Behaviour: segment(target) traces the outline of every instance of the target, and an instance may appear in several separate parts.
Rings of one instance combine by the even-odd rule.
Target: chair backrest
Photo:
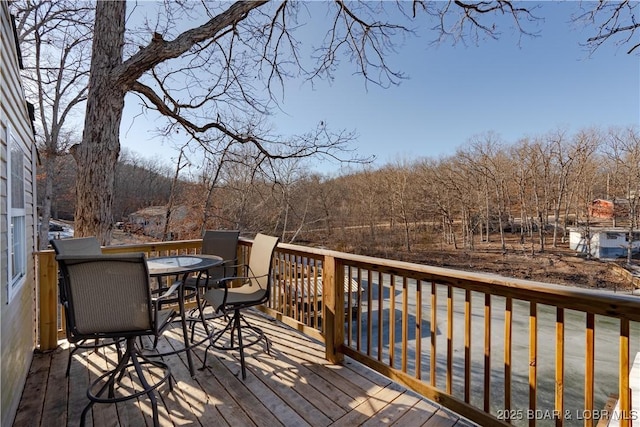
[[[260,233],[255,236],[249,257],[249,275],[257,278],[252,280],[252,285],[257,285],[260,289],[265,291],[264,301],[269,298],[272,277],[271,276],[273,259],[273,255],[279,239],[276,237],[269,236]]]
[[[54,249],[57,255],[73,256],[76,255],[99,255],[103,252],[101,246],[98,240],[94,237],[83,237],[81,238],[57,239],[52,239],[50,243]],[[61,304],[65,305],[68,298],[63,286],[62,280],[62,267],[59,267],[59,274],[58,286],[59,290],[59,299]],[[67,335],[68,339],[71,339],[70,332],[67,328]],[[68,315],[65,321],[69,322]]]
[[[237,253],[239,234],[239,230],[206,230],[203,237],[202,250],[202,254],[216,255],[221,257],[226,263],[208,270],[209,277],[217,279],[236,275],[236,269],[232,266],[237,264]]]
[[[202,253],[221,256],[225,260],[232,260],[237,258],[237,251],[239,235],[239,230],[206,230],[203,237],[202,249]]]
[[[101,246],[98,240],[94,237],[84,237],[82,238],[58,239],[54,239],[50,241],[57,255],[100,255],[102,252]]]
[[[66,304],[68,327],[76,337],[115,336],[121,337],[148,334],[153,334],[153,318],[148,269],[144,253],[134,254],[83,255],[60,255],[56,257],[62,269],[62,285],[68,298]]]

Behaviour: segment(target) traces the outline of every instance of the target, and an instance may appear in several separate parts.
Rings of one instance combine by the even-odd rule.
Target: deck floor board
[[[184,353],[160,357],[169,366],[174,380],[173,391],[164,383],[157,392],[160,422],[162,426],[304,426],[402,425],[407,426],[473,425],[467,421],[348,358],[338,366],[325,360],[323,345],[261,314],[252,313],[248,316],[252,323],[262,327],[271,341],[271,351],[268,355],[261,344],[246,349],[247,379],[241,380],[238,352],[209,349],[204,369],[205,344],[196,347],[192,353],[196,374],[191,378]],[[87,404],[86,389],[88,384],[114,366],[117,356],[113,346],[90,350],[80,350],[73,356],[69,378],[64,376],[69,352],[67,341],[63,341],[55,352],[35,354],[15,421],[14,427],[59,425],[78,426],[83,408]],[[147,395],[115,404],[94,404],[87,417],[86,425],[95,427],[152,425],[151,404]],[[155,350],[163,353],[177,348],[181,342],[180,329],[177,325],[164,334]],[[126,375],[115,393],[139,389],[140,385],[134,375]],[[146,349],[151,347],[151,341],[145,343]]]

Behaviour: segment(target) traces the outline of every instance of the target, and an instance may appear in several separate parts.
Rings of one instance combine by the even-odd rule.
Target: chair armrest
[[[228,260],[224,260],[220,263],[211,268],[212,269],[218,268],[222,268],[224,273],[222,273],[226,275],[227,269],[231,269],[245,265],[243,264],[230,264],[238,261],[235,259],[230,259]],[[209,279],[208,269],[197,274],[198,280],[203,279]],[[214,277],[215,281],[221,280]],[[228,277],[227,275],[222,277]]]
[[[180,286],[182,286],[182,281],[175,281],[170,288],[161,295],[156,297],[152,297],[152,302],[155,314],[161,311],[161,305],[168,299],[173,296]]]
[[[224,269],[231,268],[238,268],[243,267],[248,270],[248,265],[246,264],[237,264],[237,259],[232,259],[234,260],[224,260],[220,265],[219,263],[218,267],[223,267]],[[228,264],[230,263],[236,263],[234,264]]]
[[[182,281],[175,281],[169,289],[161,295],[153,298],[151,298],[155,301],[160,301],[166,299],[176,292],[177,289],[182,285]]]
[[[220,285],[226,289],[227,287],[226,283],[229,282],[236,280],[243,281],[247,281],[247,280],[260,278],[269,276],[266,273],[265,275],[257,276],[232,276],[219,279],[219,281]]]

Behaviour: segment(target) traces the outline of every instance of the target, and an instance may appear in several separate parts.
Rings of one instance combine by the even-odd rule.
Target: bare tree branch
[[[618,1],[581,2],[582,7],[582,11],[574,16],[574,21],[579,22],[583,22],[590,27],[595,27],[597,33],[586,40],[586,45],[593,53],[606,42],[612,41],[615,45],[625,45],[632,44],[626,53],[631,55],[640,45],[636,34],[640,29],[640,17],[635,17],[640,11],[639,2],[631,0]]]

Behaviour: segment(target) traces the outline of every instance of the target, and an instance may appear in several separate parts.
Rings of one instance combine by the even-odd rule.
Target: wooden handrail
[[[347,312],[346,325],[335,325],[339,317],[332,314],[319,328],[328,348],[335,345],[334,330],[346,331],[340,352],[402,383],[483,425],[513,422],[533,425],[552,416],[557,426],[583,418],[586,426],[605,414],[597,401],[605,401],[607,396],[596,396],[595,379],[604,375],[597,360],[598,319],[619,322],[618,387],[608,390],[612,394],[619,393],[623,426],[638,414],[629,407],[629,351],[638,351],[638,339],[630,340],[629,323],[634,324],[637,336],[640,319],[640,299],[630,295],[508,278],[490,274],[467,272],[291,245],[282,244],[277,248],[280,254],[294,254],[304,260],[312,259],[328,265],[342,265],[346,276],[357,281],[364,290],[364,297],[358,296],[358,312]],[[576,389],[568,389],[567,372],[575,372],[576,366],[567,371],[565,352],[583,352],[582,381],[570,387],[584,390],[578,403],[566,399],[568,393],[576,394]],[[307,312],[294,314],[298,322],[291,322],[304,332],[309,328]],[[567,314],[585,316],[580,331],[571,330]],[[349,306],[351,301],[347,296],[343,305],[339,297],[323,300],[324,304]],[[523,394],[513,381],[517,375],[529,384]],[[525,352],[515,348],[517,339],[524,338]],[[427,332],[427,341],[413,339],[409,346],[410,335],[419,336]],[[410,319],[409,299],[415,301],[415,315]],[[540,364],[540,359],[551,358],[551,370]],[[552,330],[548,328],[549,308],[553,309]],[[285,304],[280,316],[296,308]],[[551,392],[541,387],[544,382],[554,384]],[[341,278],[341,271],[331,271],[330,277]],[[458,352],[455,342],[463,342],[463,352]],[[481,364],[473,358],[474,352],[481,354]],[[432,308],[444,304],[443,314]],[[494,348],[499,339],[502,354]],[[343,286],[335,282],[335,294]],[[583,336],[575,347],[576,334]],[[481,387],[474,386],[474,381],[481,381]],[[526,312],[520,312],[523,304],[527,306]],[[477,304],[474,294],[483,302]],[[616,351],[600,348],[600,352]],[[428,330],[422,323],[429,321]],[[458,321],[462,328],[453,327]],[[447,337],[440,344],[440,336]],[[491,390],[502,390],[492,395]]]
[[[490,274],[461,271],[279,243],[275,254],[273,287],[270,301],[261,309],[276,318],[325,343],[327,359],[338,364],[347,355],[482,425],[512,423],[535,425],[540,418],[553,417],[557,426],[582,417],[585,425],[593,425],[602,409],[597,403],[607,396],[598,396],[595,381],[604,375],[598,352],[617,352],[618,371],[605,374],[617,377],[618,388],[609,391],[620,395],[621,426],[638,414],[632,411],[629,387],[630,352],[639,350],[640,299],[634,296],[502,277]],[[40,296],[40,348],[44,350],[55,348],[59,334],[56,292],[57,268],[52,251],[37,252]],[[173,253],[197,253],[201,245],[200,240],[105,247],[102,251],[109,253],[142,251],[151,256]],[[567,370],[568,352],[574,362],[576,352],[581,352],[582,380],[578,387],[568,386],[567,372],[576,372],[576,365]],[[605,324],[614,326],[618,348],[598,348],[598,340]],[[239,260],[247,259],[251,245],[251,240],[240,239]],[[579,330],[568,319],[582,318]],[[577,389],[582,389],[579,404],[575,404]],[[522,381],[529,384],[526,389],[519,388]],[[356,292],[352,291],[351,280],[356,284]]]

